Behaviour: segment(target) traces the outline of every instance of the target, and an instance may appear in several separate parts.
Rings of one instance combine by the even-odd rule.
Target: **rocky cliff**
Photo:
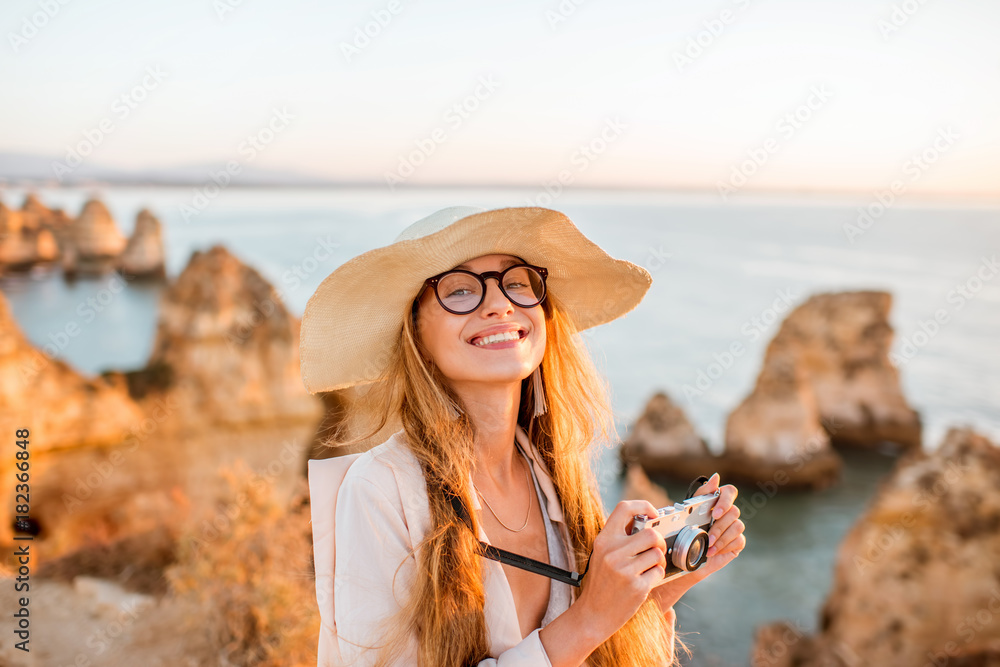
[[[164,294],[154,351],[147,367],[129,372],[108,372],[97,378],[86,378],[32,346],[17,329],[5,300],[0,299],[0,428],[11,434],[18,428],[31,429],[31,513],[48,559],[84,545],[162,529],[180,513],[213,507],[222,491],[217,471],[242,459],[257,475],[273,484],[279,497],[287,497],[302,479],[307,448],[323,413],[322,400],[306,393],[298,370],[298,320],[287,312],[270,285],[257,273],[219,246],[193,255],[187,269]],[[12,517],[10,504],[0,505],[0,544],[10,544]],[[0,494],[12,498],[10,459],[0,460]],[[205,525],[205,541],[211,541],[219,528]]]
[[[33,476],[45,467],[34,463],[54,451],[75,448],[97,449],[121,443],[131,431],[141,425],[145,416],[139,405],[132,399],[122,378],[86,378],[54,355],[56,350],[39,350],[29,342],[16,324],[5,297],[0,292],[0,432],[12,434],[18,429],[29,429],[31,468]],[[5,456],[0,462],[0,490],[5,498],[12,498],[13,458]],[[11,503],[1,503],[0,508],[0,541],[6,542],[11,536]],[[41,489],[37,479],[32,479],[33,516],[40,518],[46,516],[44,494],[35,493]],[[51,502],[59,502],[56,495]]]
[[[767,400],[767,381],[778,375],[795,376],[795,384],[808,386],[809,392],[800,391],[802,410],[816,413],[820,419],[833,425],[830,435],[834,445],[873,446],[890,443],[904,450],[919,448],[921,443],[921,427],[918,414],[909,406],[902,392],[897,369],[888,361],[893,332],[888,320],[892,297],[886,292],[862,291],[815,295],[791,312],[767,348],[759,381],[750,398],[762,393],[758,406]],[[795,367],[787,369],[771,369],[771,365]],[[726,437],[738,438],[740,434],[734,431]]]
[[[899,461],[865,515],[857,522],[840,546],[832,590],[823,608],[820,633],[810,638],[784,622],[760,630],[752,661],[754,665],[817,667],[821,665],[985,665],[1000,652],[1000,447],[970,429],[952,429],[934,453],[913,452]]]
[[[29,424],[34,435],[32,450],[36,453],[79,446],[99,446],[119,441],[134,424],[141,422],[143,415],[138,405],[129,395],[126,383],[121,378],[109,377],[87,378],[59,358],[54,345],[40,350],[30,343],[18,327],[5,297],[0,291],[0,429],[8,433]],[[67,334],[59,333],[69,341]]]

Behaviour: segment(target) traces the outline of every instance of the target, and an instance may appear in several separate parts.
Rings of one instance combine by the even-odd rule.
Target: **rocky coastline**
[[[220,490],[216,470],[241,458],[284,493],[290,493],[302,474],[307,448],[325,413],[322,398],[307,394],[299,376],[299,320],[288,312],[269,283],[220,245],[194,254],[185,268],[163,293],[153,350],[144,368],[109,371],[89,377],[31,344],[15,322],[5,297],[0,293],[0,428],[11,433],[29,423],[32,433],[32,517],[37,539],[42,540],[48,557],[56,557],[90,543],[112,541],[155,528],[181,508],[208,507]],[[13,511],[7,503],[0,510],[0,543],[12,543]],[[0,493],[12,492],[10,460],[0,461]],[[90,207],[91,220],[103,218],[102,207]]]
[[[832,589],[822,609],[816,634],[809,634],[792,621],[778,621],[758,628],[749,662],[755,667],[801,667],[883,665],[981,666],[1000,663],[1000,447],[969,428],[952,428],[938,447],[929,453],[922,448],[920,419],[903,394],[896,368],[888,361],[893,332],[888,322],[892,296],[884,292],[863,291],[815,295],[791,312],[769,344],[753,390],[728,416],[722,452],[714,454],[680,407],[661,391],[651,397],[620,447],[626,494],[641,498],[653,484],[645,475],[687,482],[698,475],[719,472],[726,481],[751,488],[761,499],[779,492],[818,491],[838,483],[844,465],[839,450],[863,448],[897,456],[894,470],[883,480],[873,502],[839,546]]]
[[[139,210],[132,235],[125,238],[104,203],[95,198],[88,200],[75,218],[60,209],[50,209],[33,194],[28,194],[19,210],[0,202],[0,274],[29,272],[37,268],[45,270],[60,269],[67,280],[119,270],[131,279],[165,281],[164,247],[160,222],[148,209]]]
[[[898,372],[888,359],[893,333],[888,320],[892,299],[886,292],[861,291],[814,295],[789,314],[768,346],[753,391],[728,415],[722,452],[715,456],[679,408],[662,392],[652,397],[620,448],[621,459],[642,465],[647,472],[687,480],[706,470],[717,471],[734,481],[773,486],[784,490],[823,489],[838,482],[843,464],[835,449],[843,447],[878,448],[901,452],[917,450],[921,445],[921,425],[918,413],[910,407],[901,389]]]
[[[952,428],[934,452],[913,451],[899,460],[891,474],[885,479],[867,512],[857,521],[839,548],[833,587],[822,609],[818,634],[805,635],[785,621],[759,628],[751,662],[756,667],[817,667],[824,665],[993,665],[1000,656],[1000,476],[1000,446],[969,428]]]

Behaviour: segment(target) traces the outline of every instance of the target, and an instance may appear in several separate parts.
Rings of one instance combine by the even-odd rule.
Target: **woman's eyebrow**
[[[501,262],[501,268],[505,268],[519,264],[524,263],[518,259],[506,259]],[[462,269],[471,270],[466,262],[453,268]]]

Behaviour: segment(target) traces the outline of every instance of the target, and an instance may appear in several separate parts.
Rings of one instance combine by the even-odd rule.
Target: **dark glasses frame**
[[[525,308],[538,306],[544,301],[547,295],[547,278],[548,272],[547,268],[523,263],[519,263],[506,268],[502,271],[490,271],[478,273],[462,269],[452,269],[426,279],[420,292],[414,301],[414,312],[424,290],[431,287],[439,304],[448,312],[458,315],[464,315],[476,311],[482,304],[485,299],[487,289],[486,280],[491,278],[496,279],[502,294],[514,305]],[[475,306],[469,310],[459,311],[454,310],[445,305],[437,290],[438,283],[445,276],[453,273],[463,273],[475,277],[480,283],[482,288],[479,300]],[[517,268],[528,268],[534,270],[541,276],[542,284],[542,294],[536,303],[526,306],[520,304],[509,296],[503,286],[503,279],[506,273]]]

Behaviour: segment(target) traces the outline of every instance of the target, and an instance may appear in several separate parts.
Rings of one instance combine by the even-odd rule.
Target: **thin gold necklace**
[[[517,529],[511,528],[504,523],[492,508],[486,498],[478,488],[473,480],[473,485],[478,494],[492,514],[500,524],[503,527],[509,531],[515,533],[523,531],[527,525],[532,505],[532,499],[531,486],[527,462],[524,462],[526,478],[526,482],[528,487],[529,504],[527,514],[521,527]]]

